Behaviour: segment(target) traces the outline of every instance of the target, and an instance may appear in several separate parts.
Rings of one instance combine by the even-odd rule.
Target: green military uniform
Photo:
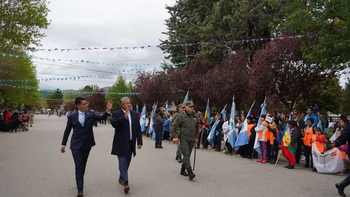
[[[177,139],[178,135],[177,132],[175,130],[175,125],[173,124],[177,118],[177,116],[178,116],[180,112],[176,113],[171,117],[170,127],[169,127],[171,135],[173,136],[171,137],[176,137]],[[177,148],[175,160],[176,160],[180,163],[182,163],[182,157],[181,146],[179,145],[178,144]],[[179,107],[184,107],[183,104],[180,104]]]
[[[190,114],[189,114],[186,110],[180,113],[179,113],[176,119],[173,124],[175,127],[175,132],[179,133],[178,137],[180,140],[180,147],[183,155],[183,159],[182,170],[185,169],[189,172],[190,178],[191,179],[195,178],[194,177],[191,166],[190,162],[190,158],[193,147],[199,131],[199,120],[198,116],[194,112]],[[193,102],[189,102],[185,104],[190,107],[194,106]],[[193,174],[193,178],[191,175]]]

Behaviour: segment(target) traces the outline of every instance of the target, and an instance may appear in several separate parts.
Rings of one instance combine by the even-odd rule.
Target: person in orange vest
[[[315,144],[317,148],[321,154],[325,153],[326,151],[324,143],[326,139],[322,132],[321,128],[316,127],[315,133],[312,137],[312,143],[316,143]],[[317,172],[317,169],[315,167],[311,170],[314,172]]]
[[[276,139],[279,137],[278,122],[278,120],[274,120],[270,126],[268,126],[268,128],[270,132],[269,140],[270,142],[270,154],[271,152],[270,159],[270,164],[275,164],[276,162],[279,149],[278,143]]]
[[[307,126],[302,133],[303,137],[304,151],[306,163],[304,166],[305,168],[309,168],[309,167],[313,168],[313,161],[311,151],[311,145],[312,137],[315,133],[315,127],[313,126],[314,122],[314,119],[312,118],[308,118],[307,121]],[[311,158],[311,166],[310,163],[310,156]]]
[[[259,133],[259,138],[261,150],[261,158],[256,162],[266,163],[267,161],[267,142],[269,139],[270,133],[267,128],[268,124],[265,120],[266,116],[266,114],[262,114],[261,117],[261,125],[257,128],[254,130]]]

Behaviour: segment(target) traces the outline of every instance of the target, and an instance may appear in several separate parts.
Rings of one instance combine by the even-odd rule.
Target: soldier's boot
[[[182,163],[183,161],[181,156],[179,157],[178,158],[178,163]]]
[[[195,178],[195,174],[193,173],[192,169],[187,169],[187,171],[189,175],[189,180],[191,180]]]
[[[185,176],[189,176],[189,175],[186,171],[184,166],[182,166],[180,173],[181,175]]]

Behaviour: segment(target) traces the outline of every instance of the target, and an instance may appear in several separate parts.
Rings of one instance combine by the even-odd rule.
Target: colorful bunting
[[[202,42],[188,43],[184,44],[182,43],[170,45],[160,45],[162,44],[154,45],[135,46],[131,47],[91,47],[69,48],[41,48],[35,49],[31,48],[21,49],[9,49],[3,48],[4,52],[9,51],[13,52],[30,51],[34,52],[41,51],[47,51],[51,52],[52,51],[66,52],[73,51],[81,51],[102,50],[107,50],[111,51],[116,50],[131,49],[135,50],[136,49],[155,48],[184,47],[188,45],[189,46],[205,45],[218,44],[224,44],[233,43],[233,44],[250,42],[267,41],[277,39],[287,39],[285,38],[291,39],[298,38],[307,37],[311,39],[313,35],[302,36],[304,35],[299,35],[295,36],[278,37],[270,38],[262,38],[250,39],[246,39],[227,41],[220,41]]]

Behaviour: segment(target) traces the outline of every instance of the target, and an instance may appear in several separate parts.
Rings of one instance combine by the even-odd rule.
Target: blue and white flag
[[[228,105],[225,105],[225,106],[221,112],[221,116],[222,114],[223,121],[226,121],[226,106]]]
[[[216,128],[218,124],[220,121],[220,119],[217,119],[214,124],[213,127],[212,127],[209,135],[207,139],[212,146],[215,140]]]
[[[153,118],[155,111],[156,106],[155,103],[152,107],[151,116],[149,130],[149,134],[153,132],[154,128],[153,130]]]
[[[235,149],[237,150],[242,146],[247,145],[249,143],[248,138],[248,126],[247,117],[244,122],[240,132],[235,143]],[[250,108],[249,112],[248,112],[247,116],[248,118],[251,114],[251,111],[255,103],[255,101],[254,101]],[[235,132],[233,129],[233,132],[234,134]],[[234,129],[234,125],[233,124],[233,128]]]
[[[228,136],[229,134],[228,140],[231,145],[231,147],[235,147],[236,136],[235,129],[235,114],[236,108],[234,100],[234,96],[233,98],[233,102],[232,102],[230,118],[229,125],[229,132]]]
[[[168,103],[166,103],[165,110],[165,114],[169,113],[168,112]]]
[[[255,151],[257,151],[260,155],[261,153],[261,151],[260,142],[258,138],[259,138],[259,134],[260,133],[256,132],[256,136],[254,146]],[[264,101],[265,102],[261,105],[262,107],[262,111],[261,111],[257,126],[258,127],[260,126],[262,122],[261,121],[261,115],[265,114],[266,115],[267,115],[266,106],[266,97]]]
[[[141,131],[144,132],[146,129],[146,124],[145,126],[146,122],[146,106],[144,106],[141,113],[140,123],[141,127]]]

